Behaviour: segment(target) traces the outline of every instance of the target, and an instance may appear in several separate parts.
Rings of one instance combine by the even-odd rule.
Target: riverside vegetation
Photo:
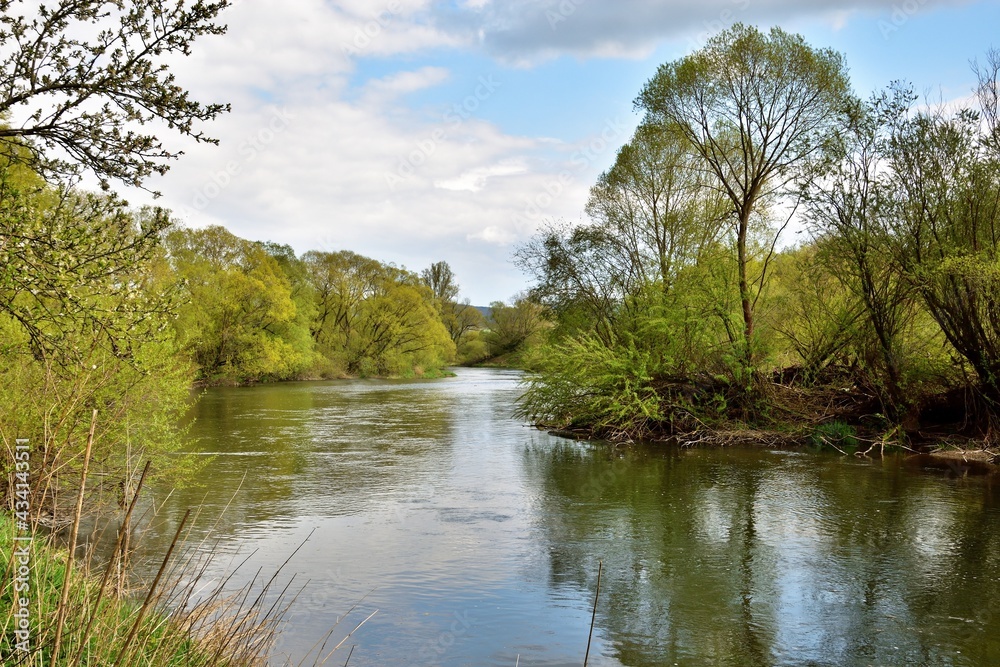
[[[191,385],[353,375],[430,375],[463,358],[482,358],[506,344],[502,324],[486,332],[479,310],[456,301],[458,289],[447,263],[438,262],[421,275],[348,252],[310,252],[299,258],[289,247],[240,239],[220,227],[194,231],[174,225],[167,210],[133,208],[111,190],[114,183],[140,188],[180,155],[147,130],[151,123],[198,142],[218,143],[200,128],[229,110],[227,104],[194,101],[167,68],[168,58],[186,55],[196,38],[226,32],[217,20],[227,1],[135,2],[127,11],[117,2],[53,0],[32,8],[0,1],[0,225],[0,428],[3,507],[19,513],[17,532],[5,518],[0,525],[0,547],[5,573],[0,587],[0,659],[5,664],[257,664],[263,660],[281,609],[265,586],[252,597],[247,590],[228,608],[222,590],[192,608],[191,589],[169,584],[198,578],[198,564],[151,587],[144,600],[132,601],[126,592],[130,522],[120,527],[114,586],[82,576],[74,543],[82,514],[118,514],[135,503],[145,462],[153,461],[150,476],[181,484],[196,467],[193,459],[180,454],[181,418],[189,406]],[[27,651],[15,650],[18,601],[11,574],[29,566],[31,635]],[[45,545],[42,536],[72,527],[68,553]],[[15,533],[37,535],[29,565],[21,564]],[[93,194],[78,187],[84,174],[97,178],[103,190]],[[212,628],[233,630],[220,638]]]
[[[662,66],[634,100],[643,117],[637,131],[591,189],[587,221],[576,224],[553,222],[517,251],[517,261],[537,281],[530,297],[547,308],[555,324],[550,341],[532,356],[536,367],[521,406],[531,420],[584,434],[615,438],[677,438],[687,442],[809,442],[866,450],[889,443],[910,446],[950,440],[973,447],[996,445],[1000,392],[1000,52],[972,65],[978,82],[972,101],[960,105],[920,104],[908,86],[897,82],[865,101],[853,95],[842,54],[809,46],[797,35],[736,25],[688,56]],[[787,244],[791,227],[798,227],[798,244]]]
[[[228,111],[228,104],[193,101],[166,67],[169,57],[186,55],[196,38],[226,32],[217,19],[229,1],[136,2],[125,12],[117,2],[51,0],[32,12],[15,3],[0,2],[0,45],[4,45],[0,84],[0,457],[2,506],[20,512],[29,531],[76,531],[82,513],[119,515],[135,502],[143,465],[152,460],[150,477],[181,485],[197,467],[195,458],[181,454],[183,416],[191,404],[191,386],[350,376],[440,376],[449,364],[508,356],[541,326],[538,307],[526,299],[493,304],[490,322],[467,302],[458,302],[459,287],[447,262],[436,262],[420,274],[347,251],[296,253],[288,246],[242,239],[222,228],[184,229],[162,208],[134,209],[111,189],[115,183],[139,188],[180,156],[146,128],[152,124],[203,143],[218,143],[200,128]],[[248,606],[248,591],[228,610],[222,590],[191,609],[190,588],[151,590],[145,602],[130,602],[126,591],[130,526],[128,520],[119,528],[115,585],[106,587],[70,571],[77,556],[39,545],[32,564],[32,651],[14,651],[15,597],[11,575],[0,583],[0,658],[7,664],[114,664],[136,659],[148,664],[252,664],[265,660],[269,637],[280,619],[266,586]],[[0,550],[8,576],[17,562],[13,529],[2,523]],[[101,192],[89,192],[78,186],[85,173],[99,180]],[[229,638],[213,635],[213,626],[237,628]],[[27,443],[30,461],[18,459],[20,443]],[[181,571],[171,581],[199,575]]]
[[[518,261],[539,280],[533,292],[492,306],[490,320],[459,298],[455,279],[445,261],[417,273],[346,251],[297,254],[287,246],[242,239],[221,228],[183,229],[161,208],[133,209],[110,189],[113,183],[139,187],[180,155],[144,129],[155,122],[195,141],[214,143],[199,127],[229,110],[226,104],[195,102],[166,69],[164,57],[186,53],[195,38],[225,33],[216,18],[229,2],[141,2],[124,14],[115,2],[52,0],[36,15],[20,14],[14,3],[0,1],[0,41],[5,47],[0,77],[0,427],[3,506],[18,507],[16,443],[25,439],[32,450],[26,492],[32,525],[56,529],[79,523],[81,501],[89,512],[119,512],[134,504],[144,463],[153,460],[152,475],[180,483],[197,463],[179,453],[183,435],[178,428],[193,385],[363,375],[435,375],[452,363],[500,359],[535,369],[522,405],[532,419],[603,435],[636,438],[731,427],[809,430],[823,442],[848,443],[857,436],[905,439],[933,412],[961,422],[969,435],[990,441],[1000,393],[1000,311],[998,78],[1000,55],[979,68],[978,109],[915,110],[913,95],[899,85],[865,103],[851,96],[842,58],[776,29],[767,34],[737,25],[688,58],[663,66],[637,99],[645,121],[593,189],[585,225],[553,224],[518,252]],[[35,636],[43,642],[24,664],[85,664],[94,637],[110,651],[88,664],[120,661],[178,629],[149,662],[165,664],[196,651],[205,664],[250,664],[262,653],[212,649],[209,625],[179,615],[172,629],[161,606],[142,624],[151,604],[103,603],[104,586],[70,573],[76,552],[41,551],[35,561],[35,621],[54,610],[61,621]],[[813,240],[783,251],[777,241],[795,215],[807,221]],[[15,616],[11,578],[4,577],[0,605],[5,639]],[[93,632],[61,640],[62,627],[86,628],[87,609],[106,617]],[[104,189],[96,194],[77,187],[83,173],[97,177]],[[15,559],[6,523],[0,548],[9,567]]]

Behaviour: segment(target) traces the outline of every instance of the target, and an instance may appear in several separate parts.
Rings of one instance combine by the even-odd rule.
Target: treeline
[[[808,46],[799,36],[736,25],[690,56],[662,66],[634,102],[645,118],[591,191],[586,223],[552,223],[517,252],[517,262],[538,281],[531,298],[549,308],[556,323],[523,403],[524,414],[538,421],[626,437],[649,437],[726,425],[815,426],[839,417],[888,438],[916,433],[934,404],[941,419],[954,421],[988,438],[1000,405],[1000,129],[998,125],[999,53],[974,68],[979,81],[974,104],[957,110],[919,105],[910,88],[898,83],[864,101],[852,94],[842,55]],[[789,248],[785,237],[790,226],[799,227],[798,242]]]
[[[205,229],[171,229],[164,236],[162,261],[168,282],[176,284],[182,298],[174,325],[179,346],[197,365],[200,379],[207,382],[245,382],[354,375],[397,375],[438,371],[456,360],[457,347],[442,319],[445,310],[453,308],[452,302],[438,298],[417,274],[349,252],[309,252],[298,258],[291,247],[242,239],[219,226]]]
[[[239,383],[319,378],[437,376],[449,365],[493,362],[508,365],[519,362],[519,353],[547,327],[540,305],[520,295],[509,304],[497,301],[484,310],[458,299],[460,288],[448,263],[442,260],[417,273],[348,251],[309,251],[298,257],[290,246],[241,239],[223,228],[188,229],[171,226],[163,229],[161,249],[151,273],[157,276],[156,293],[171,294],[177,303],[171,325],[181,357],[193,361],[200,383]]]
[[[156,473],[180,479],[197,461],[174,455],[182,443],[177,427],[189,401],[191,384],[230,384],[297,379],[372,376],[440,376],[448,365],[508,358],[543,325],[537,305],[525,299],[493,304],[486,313],[458,299],[459,287],[447,262],[437,262],[419,274],[347,251],[295,253],[289,246],[241,239],[223,228],[187,229],[172,222],[168,211],[153,209],[133,210],[117,197],[49,184],[25,164],[10,161],[0,165],[0,433],[9,453],[19,438],[32,442],[31,503],[56,517],[70,504],[93,414],[97,410],[91,466],[93,480],[94,503],[115,507],[127,503],[145,459],[157,460]],[[4,471],[13,475],[13,459],[7,457]]]
[[[150,326],[166,344],[172,345],[179,360],[190,363],[197,381],[239,383],[323,377],[424,375],[441,371],[447,365],[480,361],[510,352],[531,333],[518,337],[515,314],[538,306],[493,303],[489,320],[477,307],[458,300],[459,287],[447,262],[437,262],[420,274],[348,251],[309,251],[298,257],[290,246],[242,239],[220,226],[192,230],[171,222],[167,211],[148,209],[136,213],[112,197],[51,190],[39,180],[27,190],[12,187],[8,169],[3,194],[5,204],[19,198],[37,212],[40,229],[34,234],[19,220],[7,219],[1,234],[10,257],[7,274],[11,290],[1,307],[9,342],[21,338],[23,345],[7,345],[9,352],[18,348],[38,359],[66,352],[67,338],[83,328],[102,330],[113,353],[131,358]],[[114,296],[131,300],[128,305],[97,305]]]

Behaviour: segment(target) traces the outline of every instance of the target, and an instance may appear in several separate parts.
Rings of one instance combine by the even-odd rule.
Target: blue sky
[[[156,203],[170,207],[188,226],[222,224],[243,237],[291,244],[298,251],[347,249],[417,270],[443,258],[453,266],[465,297],[477,304],[508,299],[529,284],[510,260],[513,251],[549,219],[583,220],[588,189],[638,123],[631,102],[659,65],[693,51],[709,36],[737,21],[801,33],[813,47],[832,47],[845,55],[856,91],[864,96],[894,80],[906,80],[930,100],[951,102],[969,97],[974,80],[968,62],[999,45],[1000,2],[893,0],[796,2],[792,0],[677,0],[673,2],[581,0],[295,0],[240,0],[224,12],[230,32],[198,42],[191,57],[173,64],[179,80],[204,101],[231,101],[234,110],[207,129],[222,141],[219,147],[192,145],[166,176],[148,184],[165,195]]]

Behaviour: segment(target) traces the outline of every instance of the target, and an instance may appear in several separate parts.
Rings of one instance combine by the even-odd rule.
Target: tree
[[[164,173],[180,152],[169,150],[146,127],[153,123],[200,142],[216,143],[195,125],[229,110],[227,105],[195,102],[168,71],[167,60],[187,53],[194,38],[225,31],[212,21],[229,2],[134,0],[39,0],[38,4],[0,0],[0,287],[0,438],[10,453],[13,438],[28,438],[41,454],[31,473],[40,495],[32,506],[58,519],[60,478],[78,480],[72,469],[80,465],[93,409],[98,408],[91,465],[108,486],[120,484],[122,502],[127,502],[142,456],[167,453],[182,443],[175,426],[188,401],[191,372],[178,355],[169,328],[176,304],[162,257],[162,238],[170,224],[167,212],[158,209],[129,210],[126,203],[112,195],[83,194],[72,187],[80,173],[91,171],[107,190],[112,180],[139,187],[149,175]],[[162,455],[157,462],[175,468],[182,459]],[[9,470],[9,457],[0,461],[4,474]]]
[[[459,293],[459,287],[455,281],[455,277],[449,265],[446,261],[440,261],[432,264],[429,268],[425,269],[421,272],[421,279],[427,286],[431,288],[434,297],[442,303],[453,302],[457,297]]]
[[[499,301],[492,303],[487,340],[491,356],[495,357],[519,351],[538,334],[548,328],[550,324],[544,319],[545,307],[522,294],[515,297],[511,306]]]
[[[635,276],[633,283],[654,282],[668,295],[678,273],[685,265],[697,263],[702,248],[718,238],[724,212],[722,203],[707,186],[705,172],[697,163],[682,132],[672,126],[655,126],[644,123],[638,128],[630,141],[620,149],[612,167],[601,175],[591,190],[586,213],[606,230],[605,241],[614,245],[626,271]]]
[[[431,291],[440,313],[441,320],[448,331],[450,338],[457,348],[462,346],[469,333],[480,328],[485,323],[481,313],[471,305],[468,299],[460,304],[457,300],[460,289],[448,262],[440,261],[423,270],[420,275],[420,279]]]
[[[854,266],[839,254],[835,245],[828,246],[811,243],[800,247],[786,250],[776,256],[773,269],[773,279],[768,288],[768,307],[763,314],[770,328],[789,344],[802,363],[802,380],[808,383],[814,381],[822,370],[834,362],[846,360],[857,346],[859,322],[864,320],[864,309],[853,288],[856,284],[850,279]]]
[[[553,310],[563,327],[568,326],[572,334],[576,328],[594,332],[605,345],[612,346],[617,336],[617,325],[622,305],[628,297],[641,289],[643,282],[640,277],[623,259],[606,229],[598,224],[574,225],[562,221],[543,226],[539,233],[515,252],[515,262],[536,279],[537,284],[532,290],[532,299]]]
[[[888,148],[893,126],[909,107],[914,97],[908,89],[895,85],[866,103],[859,101],[853,104],[843,126],[827,144],[824,156],[805,177],[803,192],[807,207],[806,217],[825,256],[825,265],[853,295],[862,308],[878,356],[867,365],[883,377],[880,388],[888,412],[897,412],[905,403],[902,385],[902,333],[913,314],[912,283],[905,278],[893,258],[894,241],[891,231],[892,208],[888,193],[892,186],[883,179],[889,168]]]
[[[341,336],[345,338],[351,336],[352,315],[359,307],[362,301],[375,293],[382,271],[381,263],[349,251],[334,252],[308,251],[303,257],[314,292],[316,301],[316,316],[312,328],[313,336],[324,352],[330,352],[325,347],[333,349],[342,346]]]
[[[807,45],[801,37],[773,28],[767,36],[754,28],[738,24],[714,37],[700,50],[675,62],[663,64],[643,89],[634,104],[645,112],[648,123],[678,129],[714,177],[716,186],[732,205],[730,215],[738,269],[738,285],[743,319],[744,359],[749,367],[753,362],[754,309],[766,277],[769,261],[785,222],[764,246],[767,252],[756,277],[750,276],[752,224],[766,217],[767,207],[785,194],[797,171],[818,150],[839,119],[842,104],[850,89],[842,56],[829,49],[818,50]]]
[[[264,245],[240,239],[220,226],[197,230],[175,230],[167,236],[169,259],[177,274],[183,281],[189,300],[180,311],[175,325],[180,343],[198,365],[204,378],[237,380],[282,379],[292,378],[308,368],[312,361],[312,342],[307,323],[301,322],[292,293],[292,286],[275,257],[268,253]]]
[[[985,127],[984,140],[988,148],[994,152],[1000,155],[1000,49],[991,49],[986,55],[986,62],[981,64],[974,60],[972,67],[977,79],[976,93]]]
[[[0,167],[0,441],[10,455],[15,439],[27,439],[32,447],[32,508],[47,519],[61,520],[72,485],[76,484],[94,408],[99,410],[90,462],[94,494],[119,498],[116,485],[126,498],[140,466],[149,456],[156,460],[157,473],[177,472],[192,462],[170,455],[182,442],[175,426],[187,407],[191,376],[188,366],[179,357],[169,329],[177,300],[169,282],[156,273],[161,256],[159,236],[167,222],[164,212],[156,210],[127,211],[113,198],[51,188],[21,165]],[[14,480],[12,456],[0,454],[0,472],[7,481]],[[13,500],[11,484],[0,485],[0,502]]]
[[[100,332],[102,341],[115,355],[126,359],[143,330],[141,323],[171,308],[169,294],[156,295],[141,290],[141,272],[158,251],[161,233],[170,225],[166,213],[158,208],[132,212],[113,196],[87,194],[47,187],[21,166],[0,166],[0,312],[9,315],[27,336],[27,345],[36,360],[49,359],[56,364],[68,364],[66,340],[82,328]]]
[[[203,104],[192,99],[169,72],[167,59],[177,54],[188,55],[192,41],[201,36],[222,34],[226,27],[213,22],[229,2],[134,0],[126,4],[113,0],[41,0],[35,14],[20,13],[23,3],[0,0],[0,47],[5,55],[0,66],[0,114],[8,123],[0,128],[0,155],[10,162],[24,162],[45,176],[72,176],[84,169],[92,171],[106,188],[110,179],[139,187],[151,173],[163,174],[180,152],[167,149],[155,135],[138,129],[156,121],[199,142],[218,143],[198,129],[197,123],[211,120],[230,108],[224,104]]]
[[[697,263],[702,249],[717,238],[722,220],[718,197],[704,185],[704,171],[699,169],[683,135],[644,123],[618,152],[614,165],[602,174],[591,190],[586,210],[592,221],[585,224],[550,223],[541,233],[516,251],[515,261],[539,281],[533,296],[554,310],[563,326],[575,319],[607,345],[613,345],[620,333],[620,321],[631,306],[630,300],[653,283],[664,297],[670,297],[677,277],[684,267]]]
[[[397,273],[397,269],[387,271],[375,293],[363,301],[353,315],[352,337],[346,341],[346,349],[349,356],[349,368],[352,372],[366,374],[397,375],[419,367],[425,370],[430,366],[441,367],[454,357],[455,347],[440,319],[427,288],[419,283],[413,274]]]
[[[485,325],[485,319],[481,312],[467,299],[460,303],[454,302],[447,304],[442,314],[442,320],[447,329],[453,342],[458,346],[470,331],[476,330]]]
[[[987,397],[991,400],[995,411],[1000,403],[1000,153],[994,150],[992,128],[982,122],[982,115],[974,109],[963,109],[951,117],[941,112],[923,112],[899,120],[890,145],[889,191],[893,197],[892,221],[897,260],[951,345],[973,368]]]
[[[317,316],[312,330],[320,352],[347,373],[393,375],[421,368],[439,367],[453,359],[455,348],[444,325],[430,288],[414,273],[347,251],[333,253],[312,251],[303,256],[314,288]]]

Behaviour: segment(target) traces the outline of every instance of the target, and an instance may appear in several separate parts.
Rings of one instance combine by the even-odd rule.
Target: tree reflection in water
[[[598,560],[604,560],[605,573],[598,619],[622,664],[640,667],[668,664],[717,665],[881,664],[975,665],[1000,664],[1000,621],[997,617],[1000,515],[993,486],[985,479],[952,480],[905,470],[896,459],[874,464],[815,455],[745,450],[687,450],[564,443],[554,448],[526,448],[523,462],[545,505],[536,517],[551,556],[551,586],[593,590]]]

